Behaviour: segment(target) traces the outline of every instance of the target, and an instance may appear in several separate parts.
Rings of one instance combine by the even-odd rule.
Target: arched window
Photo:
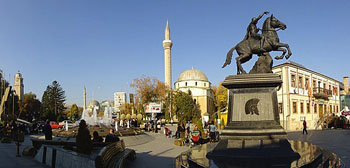
[[[206,86],[206,83],[204,83],[204,86]]]
[[[196,104],[196,99],[194,99],[194,103]]]
[[[197,86],[197,82],[195,82],[195,86]]]
[[[187,82],[185,82],[185,86],[187,86]]]

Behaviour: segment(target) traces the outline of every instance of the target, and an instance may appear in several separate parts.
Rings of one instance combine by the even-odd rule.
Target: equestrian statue
[[[265,59],[270,56],[269,52],[274,51],[282,51],[282,56],[276,56],[275,59],[282,59],[285,57],[287,60],[292,54],[288,44],[282,43],[279,42],[279,38],[277,32],[279,30],[285,30],[287,26],[272,15],[265,20],[263,24],[263,28],[259,29],[257,26],[258,21],[265,15],[269,13],[268,11],[265,11],[256,18],[254,17],[251,21],[247,28],[247,32],[243,40],[231,49],[229,51],[227,54],[226,60],[222,68],[230,64],[232,59],[233,52],[235,49],[239,57],[236,57],[237,70],[237,74],[246,74],[246,71],[243,69],[242,64],[249,61],[252,57],[253,53],[259,56],[259,60],[261,57]],[[258,69],[253,73],[266,73],[266,70],[259,70],[260,64],[270,64],[270,73],[272,68],[272,58],[270,63],[265,62],[257,64],[252,68]],[[259,30],[263,31],[259,34]]]

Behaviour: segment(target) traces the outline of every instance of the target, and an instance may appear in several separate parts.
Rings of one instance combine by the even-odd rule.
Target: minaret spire
[[[84,99],[83,102],[84,100],[83,106],[84,111],[87,107],[86,106],[86,89],[84,85],[83,98]]]
[[[163,42],[164,55],[165,75],[165,83],[171,90],[172,86],[172,82],[171,65],[171,53],[172,41],[170,39],[170,31],[168,19],[167,18],[165,33],[165,40]]]
[[[165,40],[170,40],[170,31],[168,19],[167,19],[165,33]]]

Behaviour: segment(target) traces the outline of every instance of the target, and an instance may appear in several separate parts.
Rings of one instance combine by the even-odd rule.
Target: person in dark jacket
[[[93,140],[91,141],[96,142],[103,142],[103,138],[100,136],[99,135],[97,131],[94,131],[93,134]]]
[[[303,135],[305,131],[306,133],[307,135],[308,133],[306,129],[307,129],[307,124],[305,120],[303,122]]]
[[[86,154],[90,154],[92,149],[92,145],[91,136],[86,124],[85,120],[81,120],[79,124],[78,134],[77,135],[76,140],[77,152]]]
[[[114,129],[110,129],[110,131],[108,135],[106,137],[105,142],[116,142],[120,140],[118,136],[114,134]]]
[[[52,140],[52,130],[51,126],[49,122],[49,120],[46,120],[45,124],[43,128],[43,131],[45,135],[45,140]]]

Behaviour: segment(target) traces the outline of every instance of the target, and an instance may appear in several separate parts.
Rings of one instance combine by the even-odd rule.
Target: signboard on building
[[[145,112],[148,113],[161,113],[161,104],[159,103],[148,103],[150,104],[145,104]]]
[[[350,115],[350,111],[345,111],[341,112],[341,115],[345,116]]]

